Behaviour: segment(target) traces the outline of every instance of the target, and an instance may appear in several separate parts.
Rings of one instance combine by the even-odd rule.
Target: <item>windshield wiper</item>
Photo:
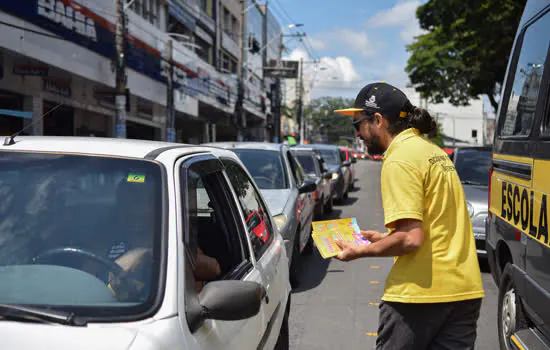
[[[465,180],[467,181],[461,181],[462,184],[469,185],[474,185],[485,186],[485,185],[479,182],[471,181]]]
[[[74,313],[61,311],[48,311],[31,307],[15,305],[0,304],[0,320],[4,319],[7,320],[44,323],[53,323],[74,326],[85,326],[88,324],[81,318],[76,316]]]

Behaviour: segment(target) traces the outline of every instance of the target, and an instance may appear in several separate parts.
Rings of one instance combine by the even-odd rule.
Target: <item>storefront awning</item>
[[[32,119],[32,112],[27,112],[15,110],[1,109],[0,110],[0,116],[2,115],[16,117],[27,119]]]

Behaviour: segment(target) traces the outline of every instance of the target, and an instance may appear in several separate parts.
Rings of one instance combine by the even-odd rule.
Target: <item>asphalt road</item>
[[[290,348],[298,350],[345,349],[374,349],[378,322],[378,308],[386,277],[391,268],[393,259],[389,258],[378,258],[362,259],[352,262],[344,263],[334,259],[322,259],[316,249],[312,255],[302,258],[301,271],[302,283],[293,291],[290,321]],[[381,163],[369,161],[359,161],[355,166],[356,176],[355,191],[351,192],[348,200],[344,203],[336,206],[333,213],[326,218],[356,217],[361,228],[383,230],[383,214],[380,191],[380,175]],[[478,334],[476,349],[490,350],[498,349],[497,326],[497,299],[498,291],[491,277],[488,267],[482,263],[482,273],[486,296],[482,305],[481,315],[478,324]]]

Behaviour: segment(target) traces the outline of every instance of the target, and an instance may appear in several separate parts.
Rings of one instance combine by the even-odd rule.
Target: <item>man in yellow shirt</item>
[[[335,111],[352,117],[357,133],[365,142],[371,154],[385,154],[381,176],[381,190],[387,233],[363,230],[363,235],[372,242],[365,246],[339,241],[342,251],[336,258],[343,261],[349,261],[365,257],[395,257],[395,263],[387,278],[380,308],[377,349],[473,349],[476,337],[476,326],[484,294],[472,227],[461,183],[453,164],[443,150],[421,135],[435,133],[436,124],[427,111],[414,107],[402,91],[386,83],[373,83],[363,88],[358,95],[353,108]]]

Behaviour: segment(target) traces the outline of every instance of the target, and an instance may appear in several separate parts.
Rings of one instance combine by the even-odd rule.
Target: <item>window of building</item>
[[[506,108],[502,108],[504,121],[500,124],[500,136],[525,136],[530,134],[532,128],[546,59],[548,50],[548,44],[544,45],[540,44],[547,41],[543,40],[542,36],[548,36],[550,32],[550,16],[547,14],[536,22],[529,26],[524,33],[521,46],[516,48],[520,53],[517,62],[509,99]]]
[[[231,16],[231,15],[227,8],[224,8],[223,11],[223,29],[226,34],[231,34],[232,29]]]
[[[231,63],[228,55],[224,53],[222,53],[222,58],[221,56],[222,64],[222,71],[225,73],[230,73],[231,71],[231,66],[230,68]]]
[[[196,48],[196,52],[199,57],[210,64],[213,64],[212,46],[197,36],[195,36],[195,44],[199,46]]]
[[[160,16],[160,0],[136,0],[130,5],[130,9],[135,13],[150,23],[158,27],[160,26],[159,16]]]

